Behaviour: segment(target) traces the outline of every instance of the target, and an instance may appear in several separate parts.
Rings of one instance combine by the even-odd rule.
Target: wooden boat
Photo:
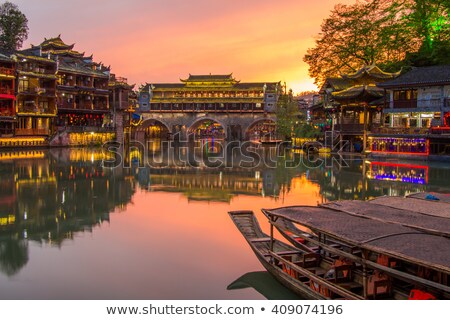
[[[273,224],[280,229],[284,225],[278,222],[280,219],[301,226],[303,231],[295,235],[304,238],[308,246],[315,245],[320,248],[318,252],[322,258],[327,257],[336,257],[349,259],[362,274],[363,298],[370,298],[379,294],[376,288],[382,287],[382,292],[386,298],[397,299],[405,298],[417,293],[425,297],[433,297],[441,299],[450,299],[450,293],[450,239],[431,233],[427,233],[402,225],[379,220],[368,219],[364,216],[352,215],[328,208],[322,207],[294,206],[269,210],[263,210]],[[303,229],[310,230],[310,236],[305,238]],[[345,250],[340,244],[345,244]]]
[[[348,299],[362,299],[361,296],[351,291],[362,287],[352,279],[352,274],[348,269],[346,276],[338,279],[338,275],[336,275],[336,284],[324,278],[325,272],[331,268],[332,261],[325,259],[321,259],[318,254],[300,250],[284,243],[269,236],[262,231],[252,211],[236,211],[228,213],[231,218],[248,243],[260,262],[266,269],[270,273],[280,282],[295,293],[308,299],[330,299],[319,290],[312,289],[315,287],[341,298]]]
[[[429,213],[424,213],[425,209],[417,205],[414,207],[416,201],[424,202],[426,201],[405,198],[403,203],[398,198],[395,202],[389,199],[391,197],[378,198],[372,201],[349,200],[345,200],[330,202],[319,206],[335,210],[340,211],[349,215],[358,216],[373,220],[387,222],[401,225],[419,230],[426,233],[435,234],[441,236],[450,237],[450,219],[445,216],[448,214],[450,218],[450,204],[440,203],[425,203],[429,208]],[[401,208],[397,208],[393,203],[402,203]],[[404,209],[409,202],[409,210]]]

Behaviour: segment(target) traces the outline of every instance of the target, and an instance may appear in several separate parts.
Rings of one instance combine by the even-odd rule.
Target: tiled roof
[[[355,87],[348,88],[348,89],[337,92],[333,92],[332,95],[336,100],[351,99],[361,98],[366,97],[378,99],[384,96],[384,90],[375,86],[353,86]]]
[[[59,68],[59,70],[72,73],[85,75],[102,77],[103,78],[108,78],[109,76],[103,72],[96,70],[91,69],[89,66],[82,63],[70,63],[66,61],[60,61]]]
[[[56,61],[52,59],[49,59],[45,57],[42,57],[33,55],[29,55],[18,53],[15,55],[19,58],[24,59],[33,60],[46,63],[55,64],[56,64]]]
[[[332,87],[334,91],[340,91],[346,89],[350,87],[354,84],[354,81],[350,79],[339,78],[335,77],[329,77],[331,78],[327,78],[325,84],[321,87],[321,92],[323,92],[327,86],[328,85]]]
[[[18,73],[22,76],[24,76],[36,78],[56,79],[58,78],[53,74],[38,73],[34,72],[23,71],[19,70]]]
[[[68,45],[62,41],[61,36],[61,35],[56,36],[58,37],[48,39],[44,38],[44,41],[39,45],[42,47],[52,47],[64,50],[69,50],[73,49],[74,45],[75,44],[69,45]]]
[[[1,52],[0,53],[0,61],[5,62],[12,62],[14,61],[10,58],[9,54]]]
[[[184,82],[189,81],[205,81],[209,82],[216,81],[232,81],[234,80],[232,76],[232,74],[224,75],[193,75],[189,74],[189,78],[185,80],[180,80]]]
[[[438,85],[446,84],[450,84],[450,65],[442,65],[438,66],[434,66],[415,68],[401,75],[396,79],[378,84],[379,87],[388,88],[394,87],[411,86]]]

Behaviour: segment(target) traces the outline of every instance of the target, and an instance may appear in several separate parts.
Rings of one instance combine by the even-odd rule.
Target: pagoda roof
[[[57,79],[57,77],[53,74],[46,74],[42,73],[30,72],[26,71],[18,70],[18,74],[21,76],[25,76],[33,78],[38,78],[53,79]]]
[[[99,70],[93,70],[89,65],[82,62],[69,62],[62,60],[64,61],[60,61],[59,68],[60,71],[64,71],[66,72],[84,75],[101,77],[104,78],[109,78],[109,75],[108,75],[103,72]]]
[[[77,58],[83,58],[85,54],[74,50],[51,50],[47,52],[49,52],[54,55],[63,56],[65,56]]]
[[[401,72],[392,73],[388,73],[381,70],[378,66],[374,65],[364,65],[362,68],[357,71],[356,72],[342,75],[342,78],[346,79],[350,79],[357,80],[363,77],[369,77],[374,79],[385,80],[393,79],[399,76]]]
[[[344,90],[337,92],[333,92],[332,95],[336,100],[343,100],[356,99],[360,100],[363,99],[367,99],[371,100],[378,99],[384,96],[384,90],[374,85],[361,85],[359,86],[354,86]]]
[[[56,37],[47,39],[48,38],[44,38],[44,40],[39,46],[43,48],[44,50],[48,50],[49,47],[54,49],[55,50],[72,50],[74,46],[74,44],[69,45],[63,42],[61,38],[61,34]],[[35,47],[37,46],[32,46]]]
[[[327,87],[331,87],[334,91],[339,91],[344,90],[354,85],[354,81],[351,79],[344,78],[340,77],[330,77],[326,79],[324,84],[323,85],[320,90],[320,94],[325,92]]]
[[[422,67],[415,68],[401,75],[397,78],[393,80],[384,82],[378,84],[379,87],[388,88],[402,87],[409,86],[418,86],[439,85],[450,84],[450,65],[440,65],[436,66]]]
[[[205,75],[193,75],[189,74],[189,77],[186,79],[180,79],[181,82],[213,82],[236,81],[233,77],[231,72],[231,74],[223,75],[211,75],[213,74]]]
[[[121,87],[127,89],[133,89],[135,86],[135,84],[129,85],[126,78],[118,77],[114,76],[116,75],[111,75],[110,78],[108,85],[110,87]]]
[[[13,59],[5,52],[0,52],[0,61],[3,62],[13,62]]]
[[[55,64],[56,64],[56,61],[52,59],[46,58],[48,57],[43,57],[32,55],[20,53],[17,53],[15,54],[18,58],[23,59],[32,60],[46,63]]]

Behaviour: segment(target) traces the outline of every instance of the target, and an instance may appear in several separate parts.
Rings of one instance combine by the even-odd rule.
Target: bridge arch
[[[148,118],[143,120],[143,121],[136,129],[137,135],[146,139],[151,138],[166,138],[171,131],[170,125],[163,119],[152,118]]]
[[[210,131],[209,133],[213,134],[215,133],[222,137],[226,139],[228,135],[227,130],[228,129],[226,123],[216,118],[212,117],[206,117],[201,117],[196,119],[191,123],[187,129],[187,131],[188,135],[193,133],[197,135],[198,133],[198,129],[203,130],[206,132]],[[209,123],[204,129],[200,129],[200,126],[205,123]],[[221,128],[222,129],[216,128],[218,127],[213,124],[218,124]]]
[[[250,140],[255,139],[259,139],[263,136],[271,135],[275,135],[276,126],[276,122],[274,118],[262,117],[254,120],[247,126],[244,132],[244,135],[245,139]]]

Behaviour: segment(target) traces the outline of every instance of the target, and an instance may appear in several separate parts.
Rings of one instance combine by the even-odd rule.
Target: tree
[[[410,64],[416,66],[450,64],[450,0],[415,0],[407,6],[410,12],[405,18],[406,22],[405,30],[415,34],[417,38],[421,39],[421,44],[420,48],[417,52],[413,52],[409,54],[407,59]]]
[[[276,113],[277,119],[276,123],[277,127],[277,133],[284,139],[290,139],[293,133],[294,125],[297,116],[299,112],[297,103],[293,100],[292,90],[290,90],[289,93],[282,94],[279,99],[277,106]]]
[[[0,5],[0,49],[11,51],[15,50],[20,49],[23,43],[28,37],[28,21],[25,15],[19,10],[18,6],[8,1]]]
[[[342,73],[348,73],[358,70],[362,65],[381,64],[389,65],[401,61],[405,58],[405,52],[416,49],[416,45],[409,34],[401,31],[403,21],[401,12],[404,8],[404,4],[399,0],[366,0],[352,5],[336,5],[327,19],[325,19],[321,27],[321,32],[316,40],[316,46],[309,49],[303,60],[310,65],[309,72],[311,77],[315,78],[316,84],[321,85],[326,77],[336,76]]]
[[[310,48],[304,58],[309,65],[309,75],[315,79],[316,84],[321,85],[326,77],[338,76],[339,74],[352,72],[364,65],[376,64],[386,71],[398,71],[402,66],[440,64],[448,63],[450,50],[450,0],[363,0],[351,5],[336,5],[331,14],[323,23],[314,48]]]

